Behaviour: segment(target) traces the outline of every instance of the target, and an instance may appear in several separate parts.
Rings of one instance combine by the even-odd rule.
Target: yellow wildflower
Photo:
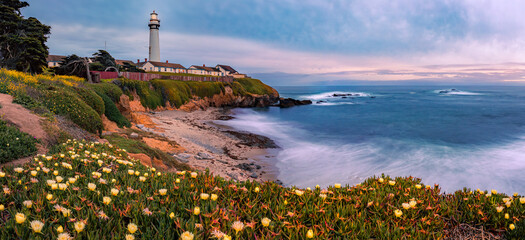
[[[394,186],[396,182],[392,180],[390,180],[389,183],[389,185],[393,186],[393,184]]]
[[[417,205],[417,201],[413,200],[412,199],[409,203],[410,207],[415,207]]]
[[[88,189],[92,191],[94,191],[96,189],[96,185],[93,183],[88,183]]]
[[[257,186],[254,190],[254,192],[258,193],[260,190],[259,186],[258,188]]]
[[[499,206],[497,207],[496,208],[496,209],[499,214],[500,211],[501,213],[504,208],[503,206]]]
[[[508,213],[504,213],[506,214],[504,215],[505,219],[509,219],[509,217],[510,217]]]
[[[209,198],[209,194],[203,193],[202,194],[201,192],[200,197],[202,200],[207,200]]]
[[[264,227],[268,227],[271,221],[269,218],[266,217],[262,219],[261,222]]]
[[[191,176],[192,178],[196,178],[198,174],[195,172],[191,172]]]
[[[307,231],[306,238],[310,238],[308,239],[313,238],[314,238],[314,233],[312,229],[310,229]]]
[[[58,226],[56,229],[56,230],[58,233],[62,233],[64,231],[62,226]]]
[[[0,211],[3,211],[5,208],[3,204],[0,204]]]
[[[36,220],[32,221],[31,221],[30,225],[32,229],[35,233],[40,233],[44,225],[44,223],[40,221]]]
[[[36,176],[37,175],[37,171],[31,171],[31,175],[34,176]]]
[[[103,198],[103,202],[105,205],[109,205],[111,201],[111,198],[106,196],[104,197]]]
[[[133,223],[129,223],[127,226],[128,231],[132,234],[133,234],[138,230],[138,226],[137,225]]]
[[[394,212],[396,217],[401,217],[403,213],[401,210],[396,209]]]
[[[27,208],[31,208],[32,206],[32,201],[31,200],[27,200],[23,202],[23,205]]]
[[[299,196],[302,196],[304,192],[304,191],[299,190],[295,190],[295,194]]]
[[[46,197],[47,200],[51,201],[53,197],[53,195],[51,194],[47,194]]]
[[[16,168],[13,169],[13,170],[18,173],[20,173],[25,169],[18,167]]]
[[[175,216],[175,215],[172,211],[169,216],[172,220]]]
[[[128,173],[129,175],[133,175],[134,174],[134,170],[130,169],[129,168]]]
[[[77,179],[75,178],[69,178],[68,180],[70,184],[74,184],[75,183]]]
[[[406,210],[410,208],[410,204],[406,203],[402,203],[402,207]]]
[[[162,195],[166,195],[167,191],[167,189],[159,189],[159,194]]]
[[[180,240],[193,240],[194,236],[193,234],[187,231],[186,231],[180,236]]]
[[[85,227],[85,226],[84,222],[80,221],[76,222],[75,221],[74,226],[75,230],[79,233],[83,231]]]
[[[70,240],[73,238],[68,234],[70,233],[60,233],[57,238],[57,240]]]
[[[18,224],[21,224],[25,222],[26,218],[26,216],[22,213],[18,213],[15,215],[15,219]]]
[[[514,224],[510,224],[509,227],[510,230],[514,230],[515,229],[515,225]]]
[[[176,180],[176,183],[180,183],[180,179],[178,177]]]
[[[56,179],[57,182],[59,183],[63,181],[63,178],[61,176],[57,176]]]
[[[244,224],[243,223],[239,221],[236,221],[232,223],[232,227],[236,232],[237,233],[242,230],[243,230],[244,226]]]
[[[0,171],[0,176],[1,178],[5,177],[5,172]]]
[[[134,236],[130,234],[126,234],[125,239],[128,240],[133,240],[136,238]]]
[[[334,187],[338,189],[341,188],[341,184],[340,183],[336,183],[335,182]]]
[[[231,236],[225,234],[222,239],[223,240],[231,240]]]
[[[385,182],[384,181],[384,179],[382,177],[377,180],[381,183]]]
[[[521,204],[525,204],[525,198],[521,198],[519,199]]]
[[[193,212],[195,216],[196,215],[199,215],[200,213],[200,208],[199,207],[195,207]]]
[[[218,199],[218,195],[214,194],[211,194],[211,199],[212,201],[216,201]]]
[[[415,186],[417,189],[421,189],[422,185],[418,184],[415,185]]]

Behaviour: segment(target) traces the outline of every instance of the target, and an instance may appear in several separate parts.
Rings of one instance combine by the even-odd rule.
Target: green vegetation
[[[117,148],[115,144],[122,144],[131,149],[142,147],[116,136],[111,145],[85,142],[69,141],[57,149],[58,153],[51,156],[41,156],[20,168],[3,168],[0,173],[0,184],[5,187],[0,198],[3,220],[0,235],[18,239],[56,239],[60,236],[57,228],[76,239],[201,239],[298,239],[460,239],[452,230],[461,224],[483,229],[485,237],[489,234],[510,239],[523,239],[525,235],[525,197],[517,194],[510,196],[492,191],[488,192],[466,189],[450,194],[443,194],[438,186],[425,186],[419,179],[411,177],[391,178],[387,176],[373,177],[355,186],[343,186],[336,184],[327,188],[302,189],[294,187],[283,187],[274,183],[240,182],[227,181],[209,174],[191,172],[161,173],[128,158],[126,151]]]
[[[114,102],[118,102],[120,101],[120,97],[123,93],[123,92],[117,85],[110,83],[99,83],[95,84],[87,84],[88,87],[99,93],[101,93],[107,95]]]
[[[160,160],[169,166],[181,170],[189,170],[190,168],[185,164],[179,162],[168,154],[160,150],[150,147],[144,143],[138,140],[131,139],[115,134],[104,136],[110,143],[120,148],[125,149],[130,153],[142,153],[147,155],[152,158],[156,158]]]
[[[57,89],[45,90],[41,90],[42,96],[39,100],[53,113],[67,117],[82,128],[93,133],[100,133],[103,128],[102,121],[99,114],[92,108],[88,104],[83,101],[73,92],[58,88]]]
[[[6,122],[0,119],[0,163],[4,163],[9,161],[23,157],[29,156],[35,154],[37,150],[36,146],[37,140],[28,134],[20,131],[15,127],[11,126],[8,126]]]
[[[263,83],[259,80],[258,79],[246,78],[243,78],[239,79],[235,79],[235,82],[237,82],[249,93],[256,94],[260,95],[271,94],[274,92],[273,88]]]
[[[102,98],[95,92],[89,89],[77,87],[78,88],[74,88],[79,97],[92,108],[100,115],[104,114],[105,112],[104,102]]]
[[[124,117],[120,112],[113,101],[106,95],[102,93],[98,92],[97,92],[103,101],[105,110],[105,114],[108,119],[116,123],[120,127],[131,127],[129,120]]]
[[[131,92],[135,92],[140,98],[141,104],[145,107],[152,109],[156,109],[158,107],[164,106],[165,101],[163,101],[161,94],[150,87],[150,83],[145,81],[133,80],[121,78],[117,80],[116,79],[115,84],[122,88],[122,89],[126,95],[133,99]]]

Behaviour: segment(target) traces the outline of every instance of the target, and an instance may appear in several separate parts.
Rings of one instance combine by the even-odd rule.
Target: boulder
[[[312,101],[310,100],[298,100],[290,98],[280,98],[278,106],[282,108],[286,108],[296,106],[303,105],[307,105],[312,104]]]
[[[130,138],[134,139],[138,139],[139,137],[140,136],[136,133],[134,132],[130,134]]]
[[[196,159],[205,160],[210,159],[214,159],[214,157],[208,154],[203,152],[200,152],[196,155],[198,156],[195,156]]]

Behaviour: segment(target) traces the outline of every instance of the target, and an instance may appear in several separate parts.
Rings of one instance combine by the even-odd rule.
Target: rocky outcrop
[[[296,106],[303,105],[307,105],[312,104],[312,101],[310,100],[298,100],[290,98],[281,98],[280,97],[279,102],[276,106],[278,106],[282,108],[286,108]]]
[[[203,98],[199,98],[197,97],[189,102],[183,105],[178,109],[186,111],[192,111],[201,109],[205,109],[209,107],[263,107],[270,106],[274,104],[279,100],[279,96],[278,92],[274,90],[273,94],[267,95],[255,95],[255,94],[240,96],[233,94],[233,90],[227,86],[222,94],[217,94],[210,98],[207,97]]]

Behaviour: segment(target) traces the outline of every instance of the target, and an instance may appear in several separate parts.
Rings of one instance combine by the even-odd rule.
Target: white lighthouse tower
[[[155,62],[160,62],[160,52],[159,37],[159,33],[160,21],[158,18],[158,14],[153,11],[150,15],[151,17],[148,25],[150,29],[149,50],[149,60]]]

